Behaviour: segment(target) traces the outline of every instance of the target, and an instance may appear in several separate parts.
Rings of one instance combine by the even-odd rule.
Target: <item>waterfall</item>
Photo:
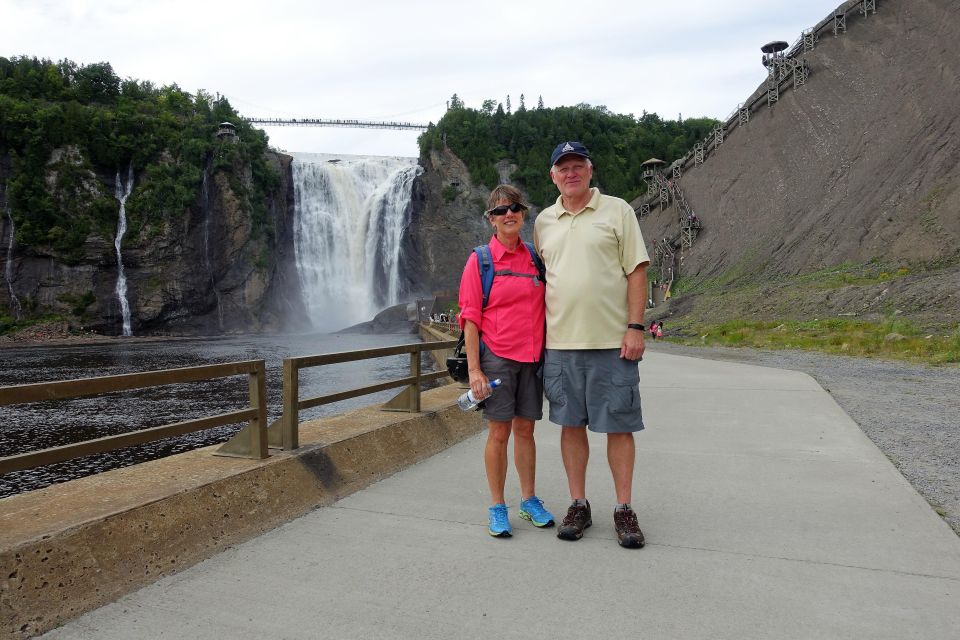
[[[219,323],[219,327],[222,332],[223,329],[223,312],[220,293],[217,287],[210,252],[210,241],[209,237],[210,215],[208,183],[208,177],[210,170],[211,159],[209,156],[203,168],[202,185],[202,207],[204,218],[203,227],[204,261],[209,280],[209,284],[214,294],[216,300]]]
[[[121,250],[122,239],[127,230],[125,203],[132,190],[134,177],[132,161],[128,170],[128,177],[126,183],[121,182],[120,171],[118,170],[116,176],[115,196],[119,203],[119,211],[118,222],[115,240],[115,246],[118,263],[118,275],[116,287],[116,292],[120,303],[123,319],[122,336],[132,336],[130,308],[127,296],[127,285]]]
[[[423,171],[414,158],[335,156],[320,154],[294,154],[293,173],[295,201],[294,244],[296,262],[305,304],[314,328],[325,331],[331,331],[371,319],[380,309],[399,303],[399,246],[403,230],[409,221],[412,180]]]
[[[15,235],[15,226],[9,206],[5,206],[5,210],[9,223],[9,236],[5,264],[5,279],[7,284],[10,301],[10,307],[11,315],[14,320],[19,320],[22,312],[22,307],[14,291],[13,284],[13,262]]]

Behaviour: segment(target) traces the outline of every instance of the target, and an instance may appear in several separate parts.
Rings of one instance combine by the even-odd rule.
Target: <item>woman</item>
[[[488,245],[495,274],[485,307],[477,252],[472,252],[463,271],[459,295],[459,322],[464,334],[471,390],[477,398],[485,398],[483,415],[488,421],[488,436],[484,453],[485,467],[492,503],[488,511],[490,536],[509,538],[512,534],[504,492],[507,469],[507,445],[512,432],[514,439],[514,459],[521,487],[520,517],[539,527],[554,526],[554,518],[535,494],[536,448],[534,438],[534,422],[542,417],[542,376],[540,370],[545,328],[544,287],[529,247],[521,241],[520,234],[528,208],[517,189],[501,184],[488,196],[486,216],[495,232]],[[490,396],[489,379],[501,379],[501,384]]]

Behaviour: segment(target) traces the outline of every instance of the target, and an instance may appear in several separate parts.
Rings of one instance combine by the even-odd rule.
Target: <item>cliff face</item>
[[[848,31],[835,38],[829,31],[806,56],[811,72],[804,86],[784,92],[776,104],[758,109],[746,124],[736,127],[702,166],[686,168],[679,184],[705,227],[692,248],[683,252],[680,273],[694,280],[718,279],[728,283],[759,276],[766,280],[813,271],[829,266],[872,261],[913,272],[908,278],[851,297],[887,296],[892,288],[907,296],[910,289],[919,292],[917,304],[939,305],[939,313],[958,314],[955,291],[960,279],[950,268],[960,257],[960,53],[954,45],[960,36],[960,2],[943,0],[889,1],[878,3],[877,13],[864,17],[854,8],[848,16]],[[677,232],[677,211],[655,211],[641,223],[647,239],[671,237]],[[921,283],[920,268],[938,271],[928,275],[938,282]]]
[[[281,177],[280,187],[262,204],[268,215],[265,225],[256,226],[250,213],[253,203],[245,200],[251,181],[249,168],[233,167],[234,181],[223,171],[207,171],[206,188],[186,213],[158,226],[131,224],[135,232],[124,235],[122,247],[133,333],[202,334],[287,329],[287,318],[304,318],[292,257],[290,157],[276,154],[269,159]],[[0,291],[0,309],[13,309],[17,304],[32,315],[56,314],[72,318],[75,323],[105,334],[119,334],[123,316],[116,290],[118,267],[114,239],[94,230],[85,240],[79,259],[64,262],[54,251],[38,247],[8,249],[12,225],[9,216],[3,216],[0,253],[6,265],[9,260],[9,282]],[[87,169],[82,184],[89,195],[114,194],[116,177]],[[86,164],[76,149],[57,150],[50,166],[49,184],[56,184],[56,169],[69,161],[75,170]],[[66,195],[54,193],[66,207]]]
[[[492,230],[483,213],[489,189],[483,186],[473,186],[469,173],[463,162],[448,150],[430,152],[419,160],[425,171],[415,182],[413,196],[411,226],[405,237],[402,253],[407,272],[410,276],[410,290],[422,295],[456,290],[467,258],[472,248],[489,240]]]
[[[704,165],[684,173],[681,186],[707,228],[684,262],[687,274],[702,275],[727,270],[748,259],[754,268],[789,274],[846,261],[889,260],[911,262],[953,257],[960,251],[960,115],[960,54],[952,44],[960,36],[959,3],[922,0],[914,2],[884,2],[877,13],[851,24],[847,34],[823,37],[807,56],[812,70],[806,86],[784,93],[776,105],[754,112],[749,123],[735,130]],[[673,230],[657,220],[650,225],[653,232]]]
[[[493,186],[475,185],[465,164],[447,148],[440,151],[433,150],[419,160],[425,171],[415,182],[412,203],[413,213],[410,227],[403,240],[402,254],[409,279],[406,290],[424,296],[439,294],[455,299],[465,263],[474,247],[488,242],[493,234],[492,227],[483,214],[486,208],[486,200]],[[521,187],[511,181],[511,177],[517,166],[507,161],[502,161],[496,166],[499,182]],[[539,211],[537,207],[532,207],[527,216],[521,235],[524,240],[532,241],[534,220]]]
[[[246,200],[252,178],[248,167],[238,166],[229,171],[207,170],[206,180],[189,210],[158,227],[140,223],[130,214],[130,230],[122,239],[122,253],[133,334],[211,334],[308,329],[294,254],[294,197],[290,156],[271,154],[268,159],[281,178],[279,187],[264,201],[268,221],[259,229],[251,213],[254,204]],[[402,236],[400,289],[409,298],[456,291],[469,249],[488,240],[492,229],[482,215],[488,188],[474,186],[465,165],[448,150],[420,158],[425,170],[414,182],[410,223]],[[116,289],[119,272],[113,233],[94,230],[86,238],[78,257],[68,261],[50,247],[9,247],[13,224],[6,214],[0,222],[0,258],[9,267],[9,283],[0,288],[0,315],[13,315],[17,304],[27,318],[53,314],[69,318],[72,324],[104,334],[121,334],[122,312]],[[117,176],[94,170],[75,147],[56,150],[48,167],[48,187],[66,211],[80,201],[113,197]],[[58,171],[81,172],[82,194],[57,193]],[[0,185],[12,176],[9,158],[0,157]],[[133,194],[142,187],[139,176],[135,176]],[[0,211],[6,206],[0,191]],[[115,234],[116,218],[109,225]]]

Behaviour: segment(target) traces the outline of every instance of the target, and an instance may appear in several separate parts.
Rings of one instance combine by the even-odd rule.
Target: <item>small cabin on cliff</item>
[[[236,126],[229,122],[223,122],[218,125],[217,138],[220,140],[230,142],[237,142],[238,140]]]

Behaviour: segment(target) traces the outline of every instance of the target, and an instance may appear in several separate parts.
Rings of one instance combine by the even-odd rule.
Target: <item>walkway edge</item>
[[[264,461],[214,457],[214,446],[77,480],[0,500],[0,636],[29,637],[59,626],[64,622],[271,529],[320,506],[326,505],[441,451],[483,429],[479,414],[461,412],[454,402],[461,389],[452,384],[422,393],[423,412],[416,414],[387,413],[372,407],[301,424],[301,448],[293,452],[276,452]]]

